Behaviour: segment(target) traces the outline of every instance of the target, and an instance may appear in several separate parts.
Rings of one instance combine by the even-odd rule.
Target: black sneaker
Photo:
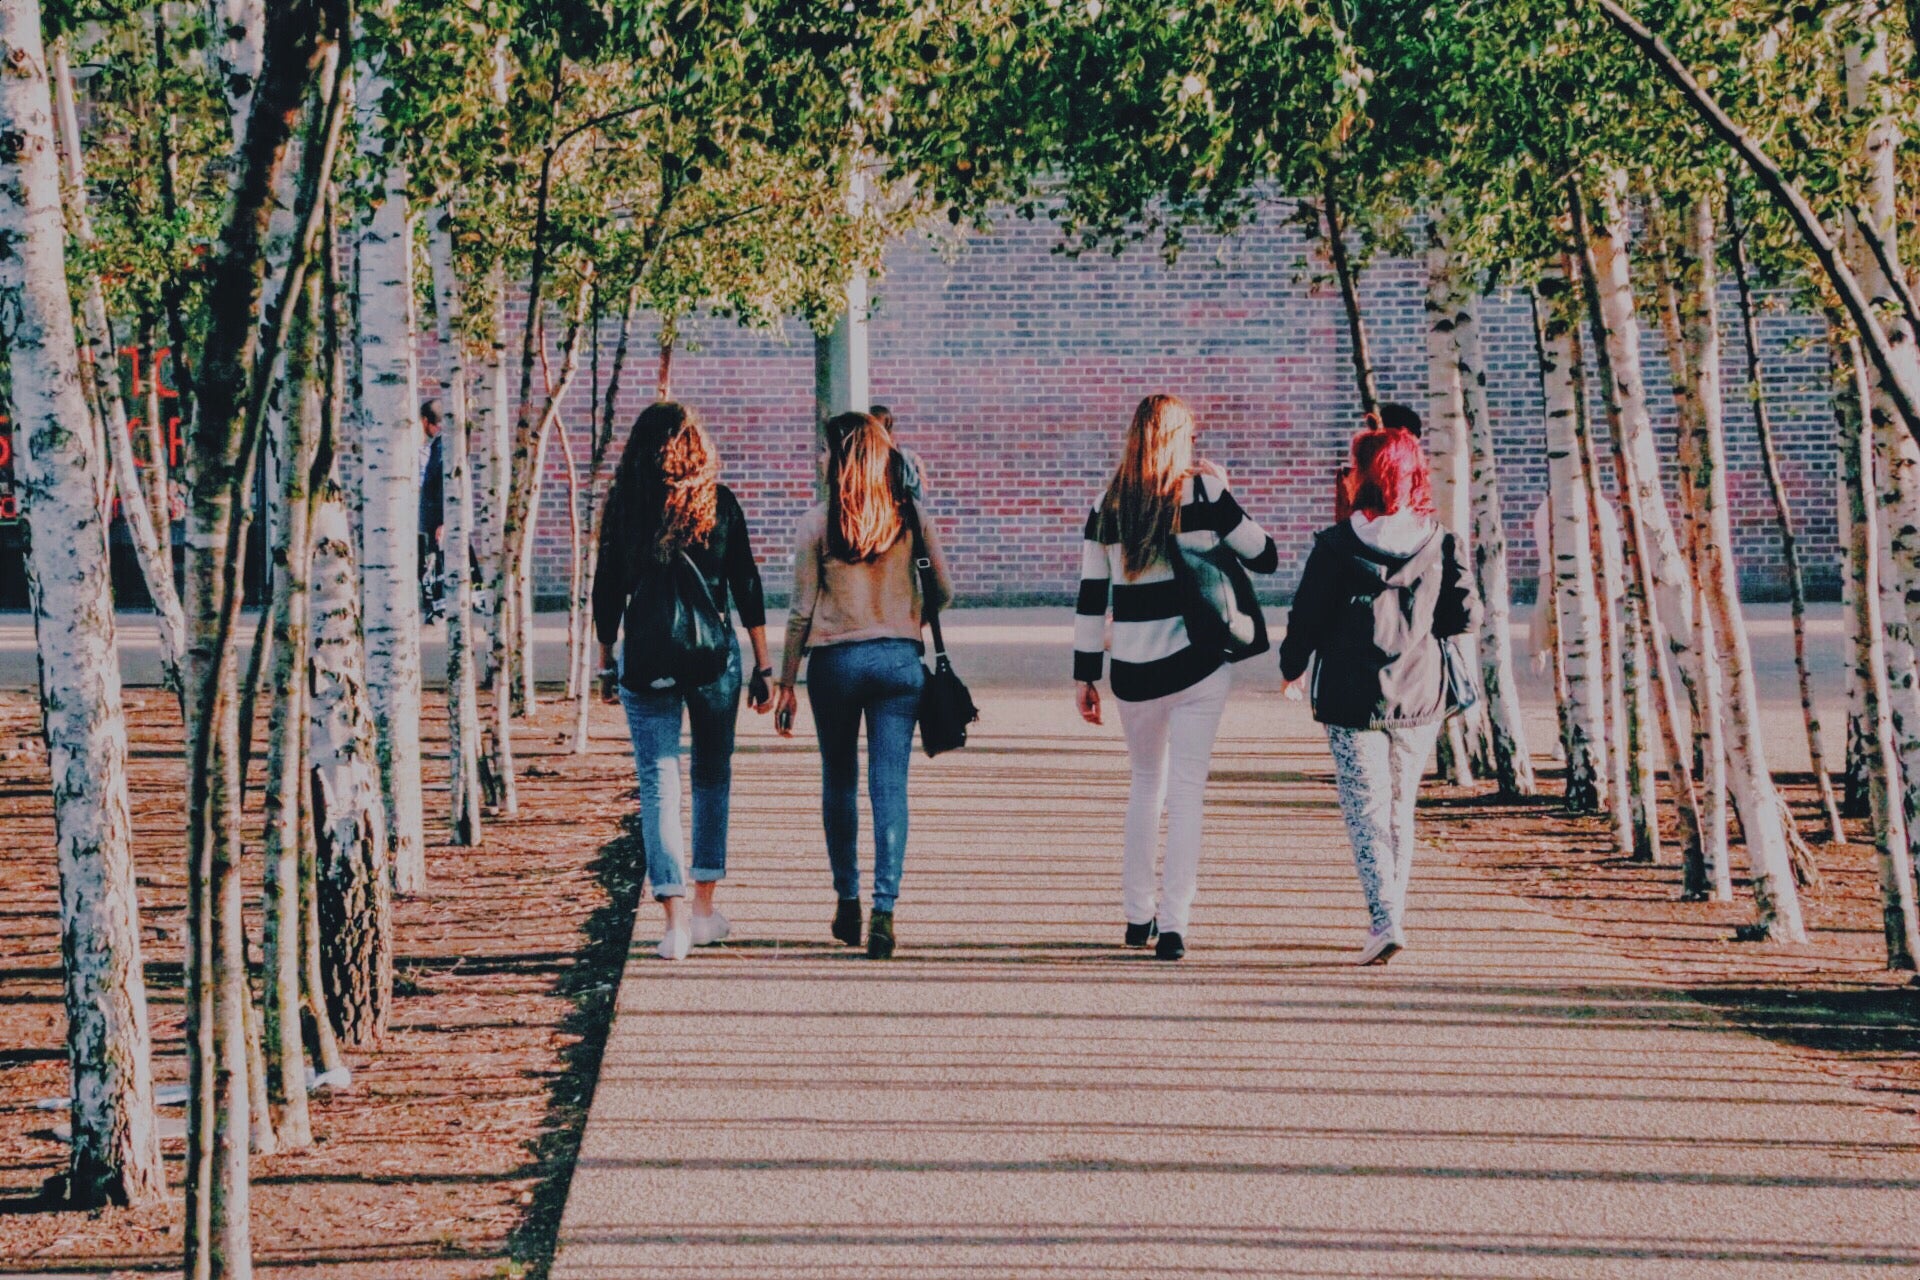
[[[830,932],[833,937],[848,946],[859,946],[862,939],[862,908],[859,898],[840,899]]]
[[[1132,948],[1143,948],[1153,941],[1158,934],[1157,921],[1151,920],[1143,924],[1127,923],[1125,933],[1125,946]]]
[[[1165,932],[1159,934],[1155,954],[1157,959],[1165,961],[1176,961],[1183,958],[1186,950],[1182,936],[1179,932]]]
[[[888,959],[893,956],[895,945],[893,926],[893,912],[876,910],[871,913],[868,925],[867,956],[871,959]]]

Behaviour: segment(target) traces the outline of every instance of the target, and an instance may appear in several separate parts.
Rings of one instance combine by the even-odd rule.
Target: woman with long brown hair
[[[795,686],[803,656],[811,653],[807,686],[822,757],[822,813],[829,858],[839,903],[830,932],[851,947],[862,938],[861,878],[858,863],[858,753],[862,717],[868,733],[868,789],[875,825],[871,918],[865,923],[868,956],[890,958],[895,946],[894,917],[908,832],[907,779],[925,672],[921,634],[925,605],[916,549],[916,528],[934,580],[935,608],[949,603],[952,592],[940,541],[909,495],[906,470],[884,426],[864,413],[836,416],[825,425],[827,500],[803,517],[797,536],[792,604],[776,698],[776,732],[791,737],[797,701]]]
[[[732,758],[742,683],[741,662],[727,607],[729,596],[749,634],[755,662],[749,702],[761,714],[771,705],[763,591],[743,512],[731,491],[719,483],[720,457],[698,418],[682,405],[666,402],[651,405],[638,416],[619,462],[604,514],[593,595],[603,701],[624,704],[636,761],[648,880],[667,917],[658,952],[665,959],[682,960],[692,948],[726,938],[731,924],[714,906],[715,888],[726,872]],[[657,616],[676,607],[677,569],[693,568],[725,626],[727,655],[720,674],[691,687],[658,670],[659,654],[645,651],[638,637],[658,633]],[[686,911],[680,777],[682,710],[690,724],[694,903]],[[617,663],[615,646],[625,634]]]
[[[1087,521],[1076,620],[1074,670],[1081,716],[1095,726],[1103,722],[1099,682],[1107,660],[1107,620],[1112,612],[1110,687],[1119,707],[1132,770],[1122,871],[1126,946],[1142,947],[1156,939],[1158,959],[1182,958],[1201,847],[1203,801],[1214,741],[1231,684],[1229,657],[1218,648],[1196,643],[1187,628],[1182,591],[1170,555],[1175,540],[1201,553],[1226,546],[1253,572],[1272,573],[1279,563],[1274,542],[1235,502],[1222,467],[1195,459],[1195,420],[1186,405],[1171,395],[1151,395],[1142,400],[1127,431],[1120,466]],[[1155,865],[1162,811],[1168,820],[1163,868],[1156,895]]]

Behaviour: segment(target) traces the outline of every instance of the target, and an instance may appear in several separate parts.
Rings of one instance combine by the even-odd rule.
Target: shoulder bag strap
[[[903,518],[912,538],[913,562],[920,581],[923,600],[923,617],[931,632],[936,660],[945,657],[946,651],[939,617],[940,611],[935,601],[937,585],[930,556],[922,530],[917,505],[911,499],[903,506]]]

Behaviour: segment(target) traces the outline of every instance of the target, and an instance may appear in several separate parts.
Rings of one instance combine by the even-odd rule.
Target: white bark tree
[[[1760,928],[1775,937],[1804,941],[1793,863],[1791,815],[1773,785],[1761,723],[1757,679],[1739,602],[1737,573],[1732,558],[1717,299],[1717,241],[1712,207],[1706,199],[1695,199],[1685,218],[1679,270],[1693,426],[1691,447],[1682,446],[1691,471],[1701,525],[1701,589],[1708,607],[1721,671],[1729,780],[1744,832]]]
[[[1452,327],[1466,291],[1459,262],[1449,246],[1443,230],[1444,213],[1436,211],[1427,224],[1427,288],[1425,297],[1428,377],[1427,415],[1424,438],[1429,456],[1433,497],[1438,521],[1469,550],[1472,538],[1470,434],[1466,423],[1465,390]],[[1473,780],[1464,717],[1453,717],[1442,731],[1437,760],[1442,776],[1455,785],[1467,785]]]
[[[1588,813],[1605,809],[1610,797],[1605,705],[1606,687],[1598,612],[1603,606],[1597,591],[1591,533],[1596,517],[1588,501],[1588,484],[1578,431],[1578,387],[1572,371],[1576,353],[1570,333],[1577,320],[1567,313],[1573,306],[1566,275],[1555,271],[1543,283],[1542,367],[1549,483],[1553,495],[1550,546],[1545,548],[1553,577],[1541,587],[1553,592],[1567,709],[1566,742],[1567,767],[1566,806],[1570,813]]]
[[[1694,587],[1661,490],[1659,461],[1640,356],[1638,311],[1633,294],[1625,234],[1625,219],[1616,190],[1611,185],[1601,198],[1602,217],[1592,226],[1589,240],[1631,482],[1628,498],[1645,536],[1643,548],[1656,594],[1654,604],[1681,676],[1695,692],[1696,708],[1706,687],[1696,636]],[[1731,786],[1746,834],[1753,873],[1758,928],[1769,936],[1795,942],[1805,940],[1780,807],[1758,745],[1757,706],[1729,698],[1727,748]],[[1727,661],[1727,643],[1721,643],[1721,659]]]
[[[445,516],[442,534],[443,586],[447,624],[447,681],[452,845],[468,846],[480,843],[483,799],[480,720],[473,631],[471,552],[473,503],[468,468],[470,454],[468,393],[470,385],[462,298],[447,210],[432,214],[430,240],[441,342],[445,355],[442,378],[445,411],[441,441]]]
[[[39,660],[42,715],[55,813],[73,1138],[68,1171],[68,1199],[82,1207],[153,1201],[166,1193],[151,1095],[150,1048],[125,774],[126,744],[101,494],[106,472],[89,419],[67,277],[53,103],[38,3],[0,5],[0,136],[0,330],[8,359],[18,482],[29,532],[27,564]]]
[[[419,500],[421,435],[411,319],[413,278],[405,168],[387,152],[386,126],[379,110],[384,84],[378,70],[363,64],[358,71],[357,101],[362,157],[383,185],[358,238],[359,487],[362,499],[361,562],[368,684],[371,693],[395,889],[404,894],[421,892],[426,883],[420,735],[421,706]]]
[[[1874,463],[1874,445],[1863,425],[1870,394],[1859,349],[1839,324],[1830,322],[1829,342],[1843,484],[1848,496],[1849,565],[1852,584],[1848,604],[1858,615],[1849,631],[1852,644],[1849,655],[1861,695],[1866,734],[1868,786],[1888,969],[1913,970],[1920,955],[1920,913],[1916,912],[1914,876],[1904,810],[1898,799],[1901,766],[1896,752],[1881,607],[1879,534],[1871,491]]]
[[[129,417],[117,372],[117,355],[103,284],[97,272],[86,272],[81,299],[82,340],[78,349],[85,391],[105,446],[111,480],[155,614],[164,686],[178,694],[183,690],[182,665],[186,643],[186,621],[173,580],[171,550],[161,534],[170,526],[155,523],[153,508],[139,480]],[[50,52],[58,134],[65,173],[68,223],[75,246],[85,253],[96,243],[89,208],[83,143],[71,68],[63,45],[56,45]]]
[[[1517,690],[1511,627],[1511,587],[1494,426],[1487,396],[1478,314],[1479,294],[1470,287],[1453,317],[1452,336],[1462,384],[1471,458],[1470,502],[1473,530],[1471,553],[1485,614],[1479,642],[1484,702],[1491,734],[1495,774],[1502,796],[1531,797],[1537,790]]]
[[[383,1035],[391,1004],[393,979],[389,864],[384,802],[380,793],[372,712],[361,645],[360,598],[345,507],[331,494],[317,506],[313,526],[309,723],[314,827],[317,843],[318,948],[326,1005],[334,1031],[349,1045],[365,1045]]]

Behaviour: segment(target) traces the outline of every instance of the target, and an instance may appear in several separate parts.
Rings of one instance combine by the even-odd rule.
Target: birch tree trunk
[[[173,580],[171,552],[154,523],[152,508],[139,480],[129,419],[117,372],[117,355],[102,282],[96,270],[86,272],[80,310],[83,340],[77,346],[83,384],[94,418],[105,441],[112,491],[116,491],[156,619],[164,686],[179,696],[183,691],[182,664],[186,641],[186,621]],[[95,243],[89,208],[83,149],[71,69],[62,43],[51,50],[57,128],[70,202],[67,219],[75,245],[85,254]]]
[[[480,843],[484,792],[481,774],[479,699],[474,661],[471,549],[472,498],[468,474],[470,417],[462,293],[456,271],[448,211],[435,213],[430,233],[442,343],[445,354],[441,389],[449,411],[443,429],[442,448],[445,521],[442,534],[447,622],[447,671],[452,845],[469,846]]]
[[[1477,292],[1468,290],[1454,316],[1453,338],[1461,373],[1471,457],[1472,556],[1485,613],[1480,645],[1484,703],[1490,725],[1496,778],[1502,796],[1517,798],[1534,796],[1536,787],[1517,690],[1511,631],[1511,588],[1494,427],[1485,389],[1485,373],[1479,333]]]
[[[513,681],[510,654],[514,612],[508,588],[512,580],[505,552],[505,514],[511,491],[512,424],[507,381],[505,276],[497,267],[489,279],[492,328],[479,400],[483,417],[483,455],[487,459],[482,490],[476,505],[483,516],[486,546],[483,573],[489,610],[485,632],[486,676],[494,695],[489,722],[492,789],[487,798],[505,816],[517,815],[517,796],[512,749],[511,714]]]
[[[1591,533],[1598,517],[1589,504],[1589,485],[1578,433],[1578,388],[1572,368],[1577,355],[1569,336],[1577,320],[1568,313],[1573,304],[1565,272],[1556,272],[1541,281],[1540,296],[1545,303],[1541,336],[1546,442],[1552,503],[1549,559],[1552,577],[1542,588],[1552,590],[1566,704],[1566,809],[1571,813],[1591,813],[1606,809],[1609,798],[1604,702],[1606,686],[1598,613],[1602,605],[1597,592]]]
[[[151,1203],[167,1193],[152,1100],[150,1049],[125,768],[126,744],[108,564],[107,528],[98,497],[105,470],[90,428],[67,276],[53,112],[38,3],[0,5],[0,46],[8,54],[8,73],[0,78],[0,129],[12,140],[0,163],[0,311],[4,309],[17,475],[28,532],[27,565],[39,663],[42,718],[54,801],[73,1140],[69,1152],[67,1199],[78,1207]]]
[[[306,767],[305,753],[311,502],[310,477],[320,425],[320,396],[316,320],[324,303],[319,278],[310,278],[288,347],[276,500],[273,591],[270,624],[274,635],[264,809],[263,947],[265,974],[264,1037],[272,1060],[268,1080],[282,1106],[280,1140],[290,1150],[312,1145],[301,1012],[303,912],[300,861]]]
[[[1795,666],[1810,762],[1830,841],[1844,845],[1846,839],[1816,706],[1808,652],[1805,583],[1798,540],[1788,501],[1766,398],[1761,364],[1757,318],[1747,266],[1742,229],[1730,194],[1728,200],[1730,254],[1739,301],[1748,390],[1756,434],[1779,534],[1788,583],[1794,645]]]
[[[1739,603],[1728,506],[1717,303],[1717,254],[1712,209],[1705,200],[1696,200],[1687,219],[1681,277],[1695,435],[1694,485],[1703,532],[1701,585],[1710,612],[1726,697],[1724,722],[1729,779],[1744,833],[1757,909],[1757,928],[1772,938],[1801,942],[1805,940],[1792,861],[1790,814],[1771,781],[1760,718],[1757,682]]]
[[[360,481],[362,499],[363,603],[367,666],[395,890],[403,895],[421,892],[426,884],[419,730],[421,703],[419,521],[419,462],[421,435],[417,414],[411,327],[412,261],[404,170],[397,158],[389,162],[379,106],[385,83],[377,72],[362,65],[358,93],[359,123],[363,160],[383,176],[383,188],[358,238]]]
[[[1445,239],[1443,213],[1434,213],[1427,225],[1427,295],[1428,418],[1424,438],[1428,450],[1435,511],[1441,525],[1454,535],[1464,549],[1472,546],[1470,447],[1460,366],[1453,334],[1454,320],[1464,293],[1459,266]],[[1438,741],[1437,765],[1441,776],[1456,786],[1471,785],[1472,775],[1464,716],[1449,718]]]
[[[316,893],[321,971],[332,1025],[344,1044],[364,1047],[383,1036],[391,1005],[393,981],[390,888],[384,807],[370,746],[373,739],[372,711],[365,682],[358,611],[360,596],[344,506],[331,496],[318,507],[313,526],[309,737],[311,753],[313,822],[317,845]]]
[[[1379,408],[1377,381],[1363,315],[1356,273],[1348,253],[1333,167],[1328,166],[1323,187],[1323,206],[1329,254],[1341,292],[1349,327],[1350,352],[1363,413],[1373,416]]]
[[[1849,656],[1859,684],[1867,727],[1869,793],[1888,970],[1913,970],[1920,955],[1920,913],[1916,912],[1914,877],[1904,807],[1896,800],[1902,768],[1896,754],[1881,608],[1879,536],[1871,493],[1874,448],[1863,421],[1870,393],[1864,378],[1865,362],[1841,325],[1829,318],[1829,348],[1843,480],[1848,497],[1849,559],[1853,581],[1850,602],[1858,617],[1849,632],[1854,642]]]
[[[630,289],[623,304],[616,343],[606,385],[599,406],[599,415],[593,426],[586,495],[583,570],[578,587],[575,607],[582,611],[585,631],[582,659],[582,684],[576,701],[573,747],[574,754],[586,754],[589,749],[589,713],[595,685],[590,668],[594,651],[591,606],[594,587],[603,503],[601,495],[617,426],[619,395],[629,351],[633,318],[639,302],[638,287]],[[595,352],[599,345],[596,331]]]
[[[1601,606],[1596,610],[1604,679],[1603,704],[1608,745],[1608,813],[1614,848],[1620,857],[1630,859],[1635,855],[1635,834],[1632,818],[1633,783],[1631,774],[1622,648],[1626,636],[1623,605],[1629,590],[1622,547],[1607,539],[1604,518],[1607,500],[1598,483],[1599,460],[1588,410],[1585,376],[1584,349],[1576,327],[1568,333],[1574,358],[1569,367],[1574,383],[1574,425],[1584,466],[1589,510],[1596,516],[1590,526],[1589,553],[1600,574]],[[1615,528],[1624,534],[1628,513],[1622,510]],[[1606,368],[1602,347],[1601,370]]]
[[[1638,314],[1632,291],[1622,212],[1615,191],[1609,190],[1602,200],[1603,220],[1584,231],[1598,327],[1606,353],[1611,400],[1620,419],[1616,436],[1616,464],[1621,484],[1623,534],[1632,540],[1632,553],[1639,565],[1635,579],[1645,585],[1650,616],[1655,617],[1668,654],[1697,716],[1708,688],[1703,675],[1703,656],[1698,644],[1692,582],[1661,490],[1659,464],[1640,354]],[[1585,222],[1583,203],[1574,201],[1575,214]],[[1679,758],[1679,746],[1674,742],[1669,753]]]
[[[241,601],[248,514],[241,499],[255,460],[264,375],[275,359],[262,338],[281,336],[263,323],[264,237],[291,129],[314,84],[324,52],[336,52],[345,32],[327,29],[338,15],[311,0],[285,0],[265,34],[262,71],[253,91],[242,144],[231,169],[229,214],[209,270],[207,330],[194,368],[197,395],[190,455],[191,497],[187,537],[189,601],[188,829],[189,935],[187,1001],[190,1086],[185,1269],[187,1280],[240,1280],[251,1275],[248,1174],[250,1114],[247,1014],[251,1001],[239,874],[237,704],[234,639]],[[317,151],[301,194],[306,214],[315,209],[321,179],[331,160],[331,145]]]
[[[1903,808],[1909,843],[1909,862],[1920,850],[1920,715],[1920,683],[1912,640],[1915,622],[1920,619],[1920,448],[1904,429],[1889,371],[1908,388],[1920,388],[1920,355],[1913,333],[1899,316],[1896,289],[1857,227],[1847,237],[1847,257],[1875,307],[1886,317],[1887,370],[1873,366],[1868,407],[1872,433],[1879,459],[1880,528],[1886,532],[1879,559],[1884,656],[1890,684],[1890,706],[1900,766]],[[1889,67],[1884,30],[1875,16],[1867,15],[1847,51],[1846,103],[1854,112],[1873,114],[1863,142],[1867,195],[1861,206],[1893,265],[1900,265],[1897,154],[1901,139],[1883,88]]]

